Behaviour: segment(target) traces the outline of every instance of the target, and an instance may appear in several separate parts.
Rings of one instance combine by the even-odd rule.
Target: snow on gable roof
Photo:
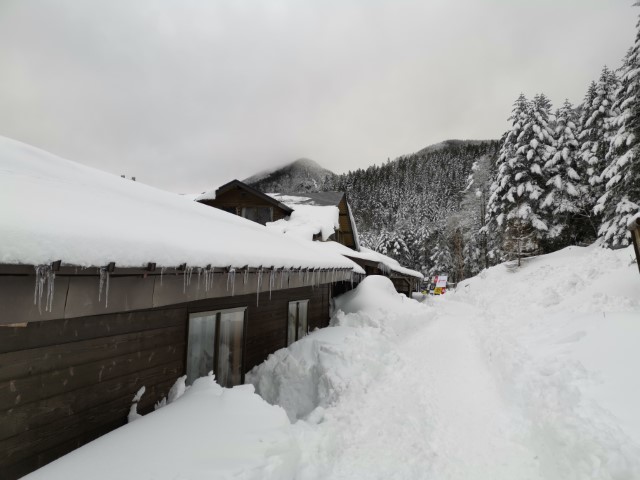
[[[185,263],[191,266],[268,266],[292,268],[347,268],[359,271],[359,267],[341,255],[319,251],[270,231],[263,226],[217,209],[191,201],[187,198],[69,161],[31,146],[0,136],[0,226],[0,264],[20,264],[37,265],[62,260],[63,264],[81,266],[103,266],[115,261],[118,267],[140,267],[152,262],[160,266],[174,267]]]
[[[301,205],[322,206],[337,206],[344,197],[344,192],[332,191],[328,191],[326,192],[313,192],[296,194],[268,193],[267,195],[277,200],[294,209]]]
[[[314,235],[320,235],[323,241],[328,240],[330,236],[334,234],[335,229],[339,229],[339,209],[335,206],[324,206],[298,205],[287,219],[281,219],[275,222],[267,223],[267,228],[278,232],[297,236],[307,240],[313,240]]]
[[[401,266],[398,261],[392,258],[364,247],[361,247],[360,251],[354,251],[339,243],[335,242],[325,242],[326,249],[334,251],[350,258],[366,260],[380,264],[381,270],[387,270],[404,275],[422,279],[424,278],[423,274],[417,271]]]

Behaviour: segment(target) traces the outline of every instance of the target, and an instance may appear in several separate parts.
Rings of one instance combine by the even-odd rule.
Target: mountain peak
[[[324,168],[313,160],[306,158],[300,158],[280,168],[255,175],[244,180],[245,183],[263,192],[268,192],[291,193],[309,191],[318,191],[327,177],[334,177],[334,173]]]

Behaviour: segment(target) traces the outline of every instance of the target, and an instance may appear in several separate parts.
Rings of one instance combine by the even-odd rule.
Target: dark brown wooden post
[[[629,228],[630,229],[633,243],[636,257],[636,263],[640,272],[640,216],[636,216],[636,218],[630,223]]]

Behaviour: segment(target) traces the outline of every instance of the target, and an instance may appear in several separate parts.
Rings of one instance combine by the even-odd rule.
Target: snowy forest
[[[498,141],[475,142],[451,141],[375,166],[328,178],[322,189],[347,191],[353,208],[363,245],[395,258],[404,264],[430,275],[447,273],[457,282],[497,263],[547,253],[572,245],[585,245],[598,241],[608,248],[619,248],[630,244],[627,222],[640,208],[640,21],[636,39],[616,71],[604,66],[599,77],[589,85],[580,104],[574,105],[566,99],[556,107],[543,92],[527,99],[522,93],[515,101],[509,120],[510,128]]]

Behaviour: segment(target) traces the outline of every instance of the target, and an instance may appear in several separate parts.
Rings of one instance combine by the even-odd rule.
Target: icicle
[[[272,292],[275,282],[275,270],[276,269],[272,268],[270,273],[269,284],[269,298],[271,301]]]
[[[108,306],[109,285],[110,277],[110,273],[106,267],[101,267],[99,274],[99,297],[98,299],[100,303],[103,290],[105,291],[105,308],[109,307]]]
[[[257,293],[256,306],[260,305],[259,304],[259,299],[260,289],[262,281],[262,277],[263,271],[261,266],[258,272],[257,283]]]
[[[201,274],[203,270],[201,267],[198,267],[197,272],[197,288],[198,292],[200,290],[200,286]]]
[[[231,291],[232,289],[231,295],[233,296],[234,295],[235,283],[235,276],[236,272],[235,268],[230,268],[228,269],[227,280],[227,293],[229,290],[229,283],[231,283]]]
[[[210,268],[206,270],[205,271],[205,291],[209,291],[212,287],[214,270]]]
[[[283,289],[283,283],[285,270],[284,267],[283,267],[280,273],[280,289]]]
[[[163,275],[165,271],[165,267],[161,267],[160,271],[160,275],[161,285],[163,284]]]
[[[186,267],[184,268],[183,277],[183,293],[186,294],[186,289],[189,285],[190,287],[194,267]]]
[[[187,273],[186,268],[185,271],[183,273],[183,294],[186,294],[187,278]]]
[[[246,268],[244,272],[243,279],[243,285],[246,285],[248,280],[249,270],[249,268]]]
[[[40,313],[42,313],[41,309],[43,293],[44,293],[46,284],[46,290],[45,311],[52,311],[55,282],[55,273],[50,265],[39,265],[34,267],[36,272],[34,295],[34,305],[37,304]]]
[[[48,274],[48,278],[47,301],[47,308],[50,313],[52,310],[55,287],[55,272],[51,269]]]
[[[350,276],[351,286],[352,291],[354,287],[353,288],[354,280],[354,272],[352,269]]]

